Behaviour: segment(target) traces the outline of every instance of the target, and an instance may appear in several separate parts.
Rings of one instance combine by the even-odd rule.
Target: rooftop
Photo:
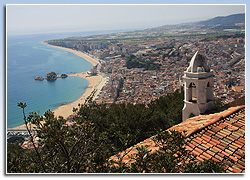
[[[245,173],[245,105],[241,105],[243,106],[232,107],[226,110],[214,114],[204,115],[200,115],[189,119],[167,130],[175,130],[180,132],[188,139],[184,147],[195,156],[197,160],[202,161],[205,159],[211,159],[215,161],[221,161],[225,164],[227,173]],[[151,152],[153,153],[160,147],[156,147],[152,137],[151,137],[133,146],[122,152],[117,155],[112,156],[111,159],[116,160],[120,157],[123,157],[123,163],[130,163],[132,162],[130,158],[132,155],[137,153],[136,147],[145,146],[152,150]]]
[[[193,73],[206,72],[210,72],[210,69],[206,63],[205,57],[199,52],[201,51],[197,51],[192,58],[190,62],[190,64],[188,68],[187,67],[187,71]]]

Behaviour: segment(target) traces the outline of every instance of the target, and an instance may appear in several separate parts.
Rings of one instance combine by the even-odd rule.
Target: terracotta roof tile
[[[200,115],[189,119],[177,125],[172,127],[167,130],[175,130],[180,132],[188,139],[184,147],[191,153],[195,156],[197,160],[202,161],[205,159],[211,159],[215,161],[222,161],[226,166],[226,172],[231,173],[245,173],[245,106],[239,106],[235,107],[232,107],[224,111],[218,113],[207,115]],[[140,143],[130,148],[130,151],[127,156],[135,153],[135,148],[142,145],[146,146],[154,152],[158,149],[154,143],[151,137]]]
[[[213,157],[212,158],[213,161],[219,162],[221,161]]]
[[[195,149],[191,152],[194,154],[198,156],[198,158],[201,153],[201,150],[200,152],[198,151],[196,150],[198,149]]]
[[[203,145],[206,146],[204,147],[210,148],[214,146],[214,145],[210,143],[207,143]]]
[[[224,156],[223,154],[223,157],[218,154],[217,153],[214,157],[220,161],[222,161]]]
[[[232,143],[235,139],[229,136],[227,136],[227,140],[228,138]]]
[[[222,150],[217,147],[213,147],[212,146],[211,151],[218,153],[216,152],[221,152]]]
[[[189,146],[186,146],[184,147],[190,151],[192,151],[194,149]]]
[[[245,161],[241,160],[238,161],[238,162],[240,165],[245,167]]]
[[[194,147],[196,146],[191,143],[187,143],[187,145],[193,149],[196,148]]]
[[[241,169],[245,170],[245,167],[238,163],[236,165]]]
[[[214,135],[216,133],[210,130],[207,130],[207,134],[210,133],[208,134]]]
[[[235,170],[237,169],[232,169],[232,172],[235,173],[240,173],[240,171]]]
[[[202,161],[203,161],[205,160],[200,157],[197,157],[197,160]]]
[[[212,157],[212,156],[205,152],[203,152],[202,155],[205,156],[205,159],[211,159]]]
[[[195,141],[195,142],[199,144],[201,144],[203,142],[197,138],[193,140]]]

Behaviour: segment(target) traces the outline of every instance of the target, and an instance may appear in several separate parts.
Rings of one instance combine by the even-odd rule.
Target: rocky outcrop
[[[61,74],[61,78],[67,78],[69,76],[66,74]]]
[[[45,79],[42,77],[37,76],[36,75],[35,80],[38,80],[43,81]]]
[[[66,74],[61,74],[60,76],[56,76],[58,75],[54,72],[50,72],[46,74],[48,75],[44,78],[48,81],[54,81],[58,78],[63,78],[63,79],[68,77],[68,75]],[[45,79],[42,77],[37,76],[36,75],[35,80],[39,80],[42,81]]]
[[[57,78],[57,76],[55,72],[49,72],[46,77],[46,80],[51,81],[55,81]]]

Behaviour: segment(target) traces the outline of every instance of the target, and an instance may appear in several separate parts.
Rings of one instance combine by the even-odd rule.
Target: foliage
[[[188,117],[189,118],[195,117],[196,116],[192,113],[190,113]]]
[[[224,173],[224,167],[221,162],[215,162],[211,160],[206,160],[202,162],[196,160],[194,156],[187,151],[184,146],[186,139],[179,132],[175,131],[162,131],[157,134],[154,139],[155,144],[160,148],[154,153],[145,146],[140,146],[136,147],[137,153],[131,156],[130,157],[131,161],[131,165],[128,165],[122,162],[122,158],[115,164],[119,166],[113,166],[112,172],[117,172],[122,167],[123,172],[132,173]]]
[[[18,144],[9,144],[8,142],[7,147],[7,169],[9,173],[16,173],[25,172],[25,170],[24,170],[28,165],[23,161],[27,161],[28,159],[24,155],[25,150],[21,148]]]
[[[21,143],[21,145],[24,141],[24,138],[19,136],[14,136],[10,137],[7,141],[9,143],[17,143],[17,144]]]
[[[174,92],[174,94],[165,96],[158,99],[149,104],[147,109],[144,104],[138,104],[134,105],[130,104],[113,104],[109,107],[105,104],[99,104],[93,103],[82,105],[75,119],[80,122],[87,120],[93,122],[95,126],[101,133],[106,132],[109,140],[111,141],[113,145],[114,153],[125,149],[153,135],[161,129],[167,129],[172,126],[181,122],[182,120],[182,115],[181,111],[183,106],[183,93]]]
[[[29,165],[24,169],[19,169],[19,172],[54,173],[73,173],[97,171],[96,169],[97,165],[100,171],[104,163],[103,160],[103,156],[108,157],[109,155],[107,150],[102,147],[106,143],[104,136],[98,135],[98,137],[95,133],[95,128],[91,122],[87,121],[80,124],[75,123],[71,126],[66,126],[66,120],[61,117],[57,118],[54,117],[53,112],[47,111],[44,115],[44,117],[40,116],[35,113],[30,113],[29,117],[27,118],[27,122],[36,125],[37,132],[36,139],[39,138],[39,145],[36,149],[34,144],[33,147],[38,151],[35,154],[33,150],[27,150],[28,155],[30,152],[35,158],[30,159],[30,164],[34,165]],[[13,161],[8,161],[8,165],[14,164]],[[34,136],[30,133],[31,139],[34,139]],[[10,168],[7,172],[12,172]],[[43,124],[41,123],[43,120]]]
[[[216,98],[218,99],[215,99],[214,104],[214,108],[217,110],[221,109],[223,106],[224,105],[221,99],[220,98]]]
[[[145,68],[147,70],[155,70],[160,69],[160,65],[159,64],[155,64],[152,60],[146,60],[142,58],[139,58],[133,55],[129,55],[127,56],[126,57],[126,65],[128,69],[135,68]]]
[[[182,158],[188,158],[189,156],[183,147],[184,141],[183,137],[175,132],[171,134],[166,134],[158,133],[161,129],[167,129],[181,121],[181,111],[183,104],[183,93],[175,93],[158,99],[150,103],[147,108],[142,104],[133,105],[131,104],[114,104],[109,107],[105,104],[101,104],[91,103],[79,106],[79,110],[76,116],[71,121],[69,126],[68,121],[61,117],[55,118],[53,112],[47,111],[42,117],[36,113],[31,113],[26,117],[25,112],[26,104],[20,103],[17,105],[22,108],[25,124],[30,136],[30,142],[33,148],[31,149],[23,149],[16,144],[8,144],[7,153],[7,169],[9,173],[69,173],[100,172],[104,173],[115,172],[179,172],[174,168],[173,164],[185,170],[186,166],[178,164]],[[155,141],[160,148],[154,155],[145,147],[138,147],[138,153],[134,156],[130,158],[135,162],[129,166],[125,164],[121,161],[117,162],[110,162],[109,158],[113,155],[128,148],[137,143],[157,133]],[[210,172],[210,169],[205,169],[197,164],[187,166],[191,171],[195,172],[195,168],[201,171]],[[31,123],[36,127],[36,134],[31,134]],[[210,162],[210,166],[213,168],[214,164]]]
[[[230,34],[224,33],[226,34],[218,35],[211,35],[207,37],[206,37],[200,41],[208,42],[211,41],[215,41],[221,39],[236,38],[241,38],[239,37],[245,38],[245,34],[244,33],[238,34],[240,33],[234,33],[236,34],[228,33]],[[220,27],[215,27],[218,28],[226,28],[223,26],[218,26]],[[230,29],[229,27],[228,29]]]
[[[194,156],[188,151],[186,150],[184,146],[186,142],[186,138],[179,132],[175,131],[164,131],[159,133],[158,133],[156,137],[155,138],[155,142],[159,147],[159,151],[156,152],[156,157],[154,157],[154,166],[153,172],[157,172],[178,173],[182,172],[185,173],[212,173],[217,172],[215,173],[220,173],[224,172],[224,168],[222,164],[218,162],[217,163],[213,161],[207,161],[201,162],[196,160]]]
[[[67,44],[66,43],[62,41],[58,41],[54,40],[55,41],[49,41],[48,44],[57,46],[66,47],[67,49]]]
[[[216,162],[212,160],[205,160],[203,161],[198,161],[187,164],[186,165],[185,169],[183,169],[183,173],[225,173],[224,167],[225,168],[224,164],[221,162]]]

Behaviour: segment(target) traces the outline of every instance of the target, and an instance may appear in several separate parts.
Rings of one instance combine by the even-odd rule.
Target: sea
[[[7,46],[6,65],[6,74],[7,114],[7,128],[12,128],[24,124],[22,109],[16,105],[20,102],[26,103],[28,105],[25,109],[26,117],[31,112],[39,112],[39,115],[43,115],[47,110],[54,110],[61,106],[61,105],[73,102],[80,98],[85,92],[89,84],[88,80],[78,77],[68,77],[64,79],[59,78],[54,82],[34,80],[35,76],[46,77],[46,74],[52,71],[56,72],[59,75],[64,73],[69,75],[70,74],[78,73],[87,71],[94,66],[86,60],[78,56],[66,51],[48,46],[40,43],[42,41],[61,38],[102,34],[118,32],[123,30],[115,31],[95,31],[89,32],[55,33],[44,34],[14,35],[7,35],[6,48]]]

